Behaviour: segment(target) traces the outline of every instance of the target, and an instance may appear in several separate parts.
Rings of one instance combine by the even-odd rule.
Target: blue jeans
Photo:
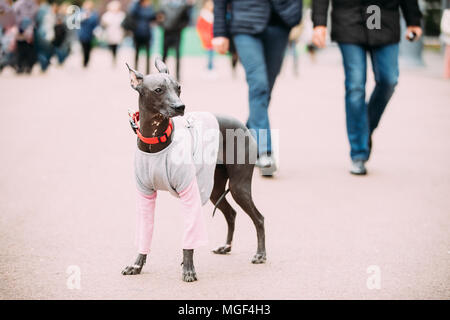
[[[399,44],[394,44],[373,48],[368,48],[360,45],[339,43],[339,46],[342,54],[345,73],[345,83],[346,95],[345,99],[346,107],[346,118],[348,138],[350,143],[351,149],[350,155],[353,160],[368,160],[370,155],[370,145],[369,141],[373,132],[377,127],[384,110],[393,94],[398,81],[399,71],[398,62]],[[376,83],[375,88],[366,104],[366,89],[367,53],[370,55]]]
[[[207,69],[209,70],[213,70],[214,64],[214,50],[212,49],[208,49],[207,52],[207,56],[208,60]]]
[[[268,114],[268,107],[270,102],[271,94],[276,78],[281,68],[288,40],[289,33],[289,29],[279,26],[273,26],[269,25],[263,33],[257,35],[241,34],[236,34],[233,39],[237,52],[246,72],[246,77],[249,88],[249,117],[247,122],[247,126],[255,136],[258,144],[258,154],[272,153],[270,126]]]

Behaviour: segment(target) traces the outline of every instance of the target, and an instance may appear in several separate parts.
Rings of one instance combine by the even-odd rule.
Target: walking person
[[[97,13],[94,9],[94,3],[90,0],[88,0],[83,3],[81,13],[81,18],[80,29],[78,33],[79,39],[82,47],[83,53],[83,66],[87,67],[90,60],[90,56],[93,44],[92,43],[94,36],[94,28],[98,25],[99,21],[99,17]]]
[[[15,19],[18,29],[16,36],[17,64],[17,73],[31,73],[34,64],[36,60],[34,37],[35,18],[38,10],[38,6],[34,0],[18,0],[13,5],[13,10],[15,15]]]
[[[109,2],[107,6],[107,11],[103,15],[101,19],[101,25],[104,29],[107,44],[112,54],[113,60],[113,64],[116,65],[117,50],[123,39],[124,35],[124,31],[122,27],[122,23],[125,18],[125,13],[121,9],[121,4],[119,0],[114,0]]]
[[[258,144],[258,158],[256,164],[261,170],[261,175],[272,176],[276,169],[276,164],[272,155],[272,147],[268,109],[272,91],[276,78],[279,73],[285,53],[291,28],[300,22],[302,14],[302,0],[287,0],[283,1],[269,0],[214,0],[214,34],[213,45],[219,53],[226,53],[229,48],[229,37],[233,39],[240,60],[245,70],[247,82],[249,87],[249,117],[246,125],[254,135]],[[227,12],[228,4],[231,4],[230,8],[231,12],[229,21],[227,25]]]
[[[0,0],[0,73],[4,67],[9,66],[16,70],[16,38],[18,30],[15,21],[15,14],[12,8],[12,0]]]
[[[50,5],[47,0],[41,0],[38,11],[36,15],[35,24],[35,31],[34,35],[35,43],[35,47],[38,61],[40,65],[42,72],[45,72],[50,64],[50,61],[53,54],[53,47],[52,42],[54,39],[55,35],[54,31],[55,23],[54,5]]]
[[[212,0],[206,0],[203,5],[198,17],[196,27],[197,31],[203,47],[207,53],[207,77],[214,77],[216,73],[213,73],[214,65],[214,51],[212,43],[213,35],[213,19],[214,17],[213,12],[213,8],[214,4]]]
[[[135,47],[135,69],[138,70],[139,54],[139,50],[143,47],[146,51],[146,74],[150,74],[150,45],[152,36],[151,27],[150,23],[156,21],[157,16],[153,8],[151,0],[135,0],[130,6],[129,12],[130,16],[134,19],[133,35]]]
[[[350,173],[357,175],[365,175],[367,171],[365,165],[370,155],[372,147],[372,134],[377,127],[383,112],[393,94],[398,81],[399,72],[398,61],[400,34],[400,7],[407,23],[407,36],[413,34],[416,40],[422,35],[421,22],[421,13],[419,9],[417,0],[389,0],[377,1],[377,6],[371,6],[369,2],[356,0],[348,1],[332,0],[331,38],[338,43],[343,59],[346,95],[345,99],[347,131],[351,149],[350,155],[352,162]],[[314,0],[312,16],[314,24],[313,43],[322,49],[326,45],[328,8],[330,0]],[[367,103],[366,99],[366,82],[367,54],[371,59],[376,85]]]
[[[161,24],[163,29],[163,54],[162,58],[165,63],[166,61],[169,49],[172,48],[175,50],[176,58],[176,76],[177,80],[180,80],[180,61],[181,55],[180,51],[181,37],[182,30],[189,24],[191,9],[195,2],[194,0],[163,0],[161,8],[161,12],[163,16],[163,19]]]
[[[302,23],[292,28],[292,29],[289,35],[288,46],[288,51],[290,51],[292,55],[293,65],[293,70],[294,76],[298,76],[299,74],[299,54],[297,49],[299,41],[299,39],[302,33],[304,28],[303,23]]]
[[[62,65],[69,55],[71,50],[71,46],[69,36],[69,31],[66,22],[66,15],[68,4],[64,3],[63,4],[55,6],[55,17],[54,34],[54,38],[52,42],[54,53],[58,60],[59,65]]]

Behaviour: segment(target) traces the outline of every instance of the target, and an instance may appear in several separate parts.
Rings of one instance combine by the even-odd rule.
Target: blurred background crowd
[[[207,74],[214,78],[214,53],[211,41],[213,37],[214,4],[212,0],[78,0],[71,1],[63,0],[0,0],[0,70],[6,67],[12,67],[18,73],[31,73],[34,65],[39,65],[41,71],[45,72],[51,63],[62,65],[71,52],[78,49],[83,55],[83,66],[88,67],[92,48],[105,48],[111,51],[112,62],[115,63],[118,50],[122,47],[134,47],[135,53],[135,67],[141,54],[146,60],[146,73],[151,69],[149,59],[152,53],[159,53],[165,60],[172,49],[176,58],[176,77],[180,78],[180,61],[183,55],[206,53],[206,66]],[[421,8],[424,14],[425,45],[436,48],[450,44],[450,36],[443,31],[445,20],[444,10],[450,7],[449,1],[442,0],[421,1]],[[298,58],[299,52],[309,52],[314,59],[315,48],[311,40],[313,27],[310,14],[311,0],[304,2],[304,16],[301,24],[291,30],[288,49],[294,60],[294,72],[297,72]],[[232,42],[229,51],[233,68],[239,60]],[[446,72],[445,76],[450,78],[450,72]]]

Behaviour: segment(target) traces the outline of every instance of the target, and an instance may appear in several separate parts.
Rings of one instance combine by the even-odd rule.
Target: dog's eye
[[[181,92],[181,86],[179,84],[177,88],[179,92],[180,90]]]
[[[155,91],[157,93],[161,93],[162,91],[162,89],[160,88],[156,88]]]

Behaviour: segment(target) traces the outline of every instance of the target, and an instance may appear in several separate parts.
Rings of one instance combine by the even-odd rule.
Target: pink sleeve
[[[138,252],[142,254],[149,254],[151,245],[154,224],[154,220],[155,204],[157,195],[156,191],[150,195],[145,195],[138,191],[137,198],[137,210],[138,216],[136,232],[136,237],[135,241],[138,248]]]
[[[194,249],[200,246],[207,244],[207,233],[205,223],[202,212],[202,208],[201,199],[196,177],[194,175],[194,178],[188,187],[179,194],[181,200],[184,218],[184,233],[182,243],[182,249]]]

